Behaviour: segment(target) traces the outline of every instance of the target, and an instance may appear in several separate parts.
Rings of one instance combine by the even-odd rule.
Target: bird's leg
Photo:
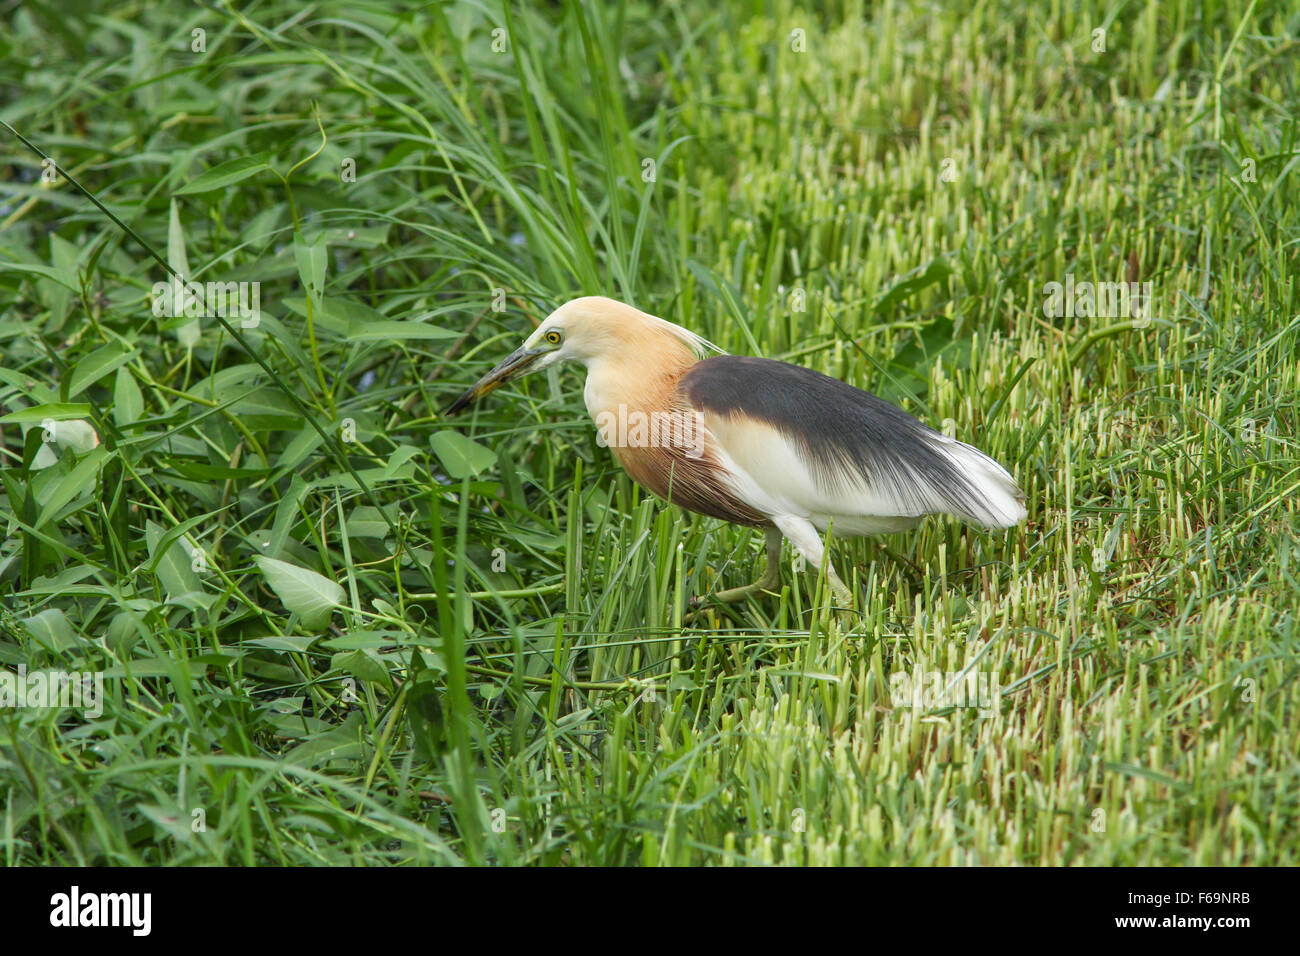
[[[839,604],[852,608],[853,602],[852,594],[839,577],[825,553],[823,542],[815,527],[806,519],[795,516],[774,516],[772,520],[779,530],[784,533],[814,569],[820,570],[825,561],[828,583],[835,601]]]
[[[765,542],[766,556],[766,567],[761,577],[753,584],[721,591],[714,595],[715,600],[726,603],[741,601],[753,594],[763,591],[773,591],[779,589],[781,580],[780,565],[782,534],[777,528],[767,528]]]
[[[828,561],[827,566],[828,580],[834,597],[838,604],[848,608],[853,608],[853,597],[850,590],[838,576],[832,565]]]

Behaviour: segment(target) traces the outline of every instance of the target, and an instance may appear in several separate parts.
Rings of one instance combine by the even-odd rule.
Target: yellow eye
[[[561,333],[552,329],[546,333],[545,340],[552,345],[558,345],[562,339]]]

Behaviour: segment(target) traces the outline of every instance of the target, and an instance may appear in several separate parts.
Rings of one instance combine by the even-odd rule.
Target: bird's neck
[[[655,329],[626,343],[626,347],[595,357],[587,363],[588,372],[584,395],[589,413],[599,424],[601,413],[656,412],[672,408],[678,383],[685,372],[698,360],[690,348],[670,333]]]

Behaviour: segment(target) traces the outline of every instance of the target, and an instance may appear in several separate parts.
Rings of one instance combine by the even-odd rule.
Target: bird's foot
[[[710,596],[712,600],[721,603],[735,603],[743,601],[752,596],[756,596],[769,591],[768,586],[760,582],[749,585],[733,588],[717,592]]]
[[[850,610],[855,608],[854,597],[850,590],[833,570],[831,570],[827,582],[830,588],[832,598],[837,606]]]
[[[737,603],[752,597],[757,597],[764,594],[779,595],[781,584],[779,570],[772,573],[776,567],[774,562],[769,562],[768,568],[759,580],[749,585],[719,591],[710,595],[698,596],[691,599],[692,607],[702,606],[706,601],[718,603]]]

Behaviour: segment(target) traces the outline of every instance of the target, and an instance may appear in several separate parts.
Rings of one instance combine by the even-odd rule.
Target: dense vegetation
[[[69,17],[36,3],[4,6],[0,116],[55,165],[0,127],[0,670],[102,672],[103,710],[0,709],[0,859],[7,863],[517,863],[1296,864],[1300,818],[1298,511],[1300,10],[1279,2],[1011,4],[834,3],[418,4],[93,2]],[[801,362],[879,394],[999,458],[1028,492],[1027,524],[997,535],[934,519],[912,534],[835,545],[837,565],[862,596],[856,613],[833,609],[814,578],[787,565],[781,597],[690,614],[691,597],[750,581],[762,564],[762,535],[663,506],[623,476],[585,418],[578,370],[522,381],[451,423],[440,410],[561,301],[606,293],[689,327],[729,350]],[[259,283],[260,315],[220,319],[159,306],[171,269],[194,282]],[[1110,316],[1051,308],[1049,283],[1137,283],[1151,301]],[[993,695],[978,708],[896,693],[933,675],[975,675]]]

